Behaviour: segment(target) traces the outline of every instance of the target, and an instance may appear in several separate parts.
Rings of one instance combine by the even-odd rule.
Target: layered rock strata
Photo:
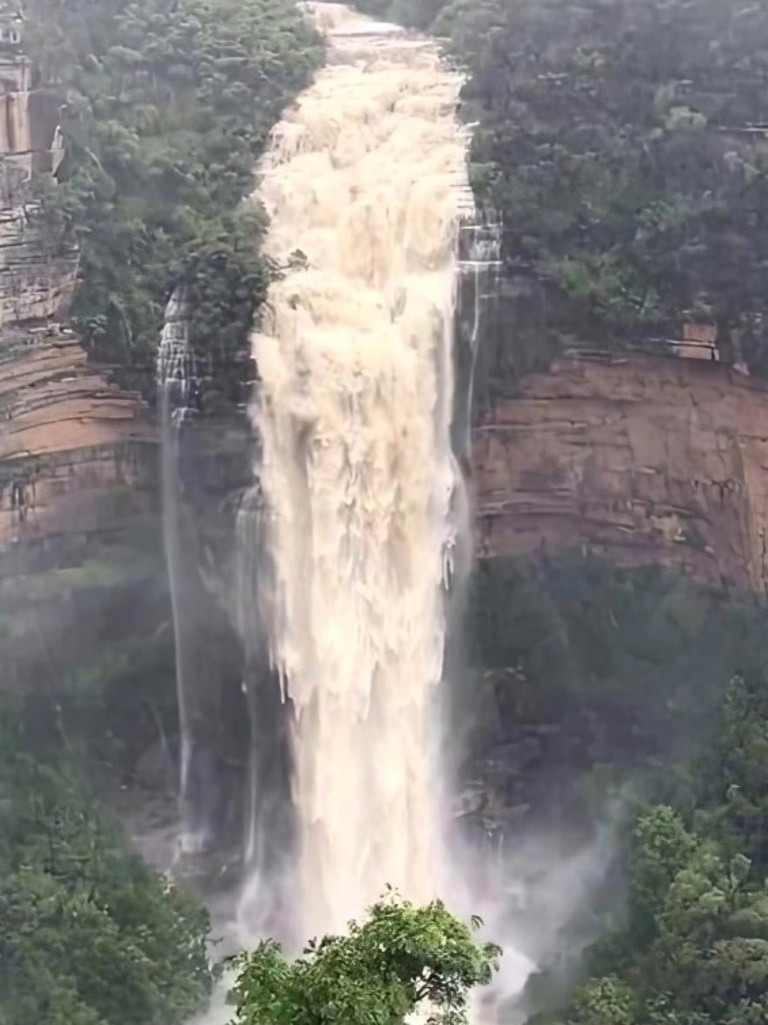
[[[764,384],[720,363],[634,354],[628,358],[571,356],[557,361],[548,372],[526,377],[516,398],[498,404],[474,430],[473,457],[477,507],[477,549],[481,559],[501,554],[538,554],[544,557],[573,548],[627,567],[655,564],[673,567],[706,584],[765,595],[768,576],[766,533],[768,526],[768,388]]]

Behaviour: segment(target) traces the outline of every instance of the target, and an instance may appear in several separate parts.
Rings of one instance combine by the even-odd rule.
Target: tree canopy
[[[41,86],[61,103],[62,130],[68,153],[64,183],[44,194],[44,208],[52,231],[79,242],[82,264],[72,312],[86,343],[99,354],[127,363],[152,362],[167,298],[176,284],[186,283],[195,345],[210,356],[229,357],[243,345],[267,286],[269,268],[258,252],[265,221],[259,207],[242,202],[254,188],[254,169],[274,123],[322,60],[322,42],[290,0],[27,0],[26,48],[37,67]]]
[[[93,799],[78,775],[64,763],[39,761],[26,754],[13,728],[0,733],[0,1023],[6,1025],[180,1025],[205,1004],[214,980],[206,949],[209,927],[207,912],[195,899],[145,866],[131,850],[120,828]]]
[[[517,362],[524,372],[545,362],[554,347],[542,337],[549,334],[559,346],[567,341],[607,348],[680,336],[680,322],[699,321],[716,326],[719,346],[727,357],[745,361],[753,373],[768,373],[768,337],[763,308],[768,286],[768,137],[764,107],[765,71],[768,49],[768,8],[745,0],[428,0],[407,6],[395,0],[357,0],[362,9],[403,19],[445,37],[453,56],[469,73],[464,95],[466,117],[475,124],[472,155],[474,188],[489,217],[501,221],[503,254],[509,271],[538,289],[544,314],[536,350]]]
[[[483,114],[474,149],[476,183],[485,199],[503,217],[505,256],[510,263],[543,279],[551,296],[553,327],[587,341],[611,343],[650,337],[687,318],[716,324],[721,345],[761,370],[765,342],[762,310],[768,281],[768,143],[764,129],[763,88],[768,40],[768,10],[762,5],[733,0],[591,0],[577,5],[555,0],[520,0],[514,3],[485,3],[468,18],[460,2],[444,13],[473,71],[465,98]]]
[[[588,979],[577,991],[567,1016],[541,1016],[539,1022],[565,1021],[574,1025],[756,1025],[768,1020],[768,869],[765,827],[768,719],[768,679],[762,672],[733,680],[724,698],[717,741],[698,761],[686,787],[679,789],[677,807],[661,804],[640,809],[627,839],[625,855],[628,880],[627,912],[623,924],[608,931],[592,948],[587,959]]]
[[[500,952],[494,945],[477,943],[471,927],[454,918],[439,900],[421,908],[391,895],[374,905],[364,923],[351,922],[348,933],[311,942],[301,957],[291,962],[274,941],[262,943],[255,951],[239,958],[239,975],[234,992],[237,1025],[383,1025],[401,1025],[415,1010],[425,1011],[433,1025],[463,1025],[467,1020],[467,1001],[474,987],[490,983]]]

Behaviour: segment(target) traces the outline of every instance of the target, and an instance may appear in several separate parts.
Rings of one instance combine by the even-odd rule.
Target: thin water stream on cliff
[[[190,782],[192,763],[192,733],[190,719],[190,665],[191,647],[189,643],[190,618],[185,605],[189,599],[189,589],[185,571],[187,562],[182,533],[182,513],[180,497],[180,455],[181,433],[191,410],[192,395],[196,380],[196,367],[188,336],[189,330],[185,297],[180,289],[170,297],[165,313],[165,321],[157,354],[156,374],[161,432],[161,472],[163,541],[170,588],[175,644],[175,660],[181,744],[180,759],[181,828],[180,847],[183,852],[193,853],[202,849],[206,841],[206,826],[190,793]]]

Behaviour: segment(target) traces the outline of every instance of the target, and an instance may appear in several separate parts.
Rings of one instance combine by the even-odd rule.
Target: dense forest
[[[180,1025],[205,1003],[214,982],[208,955],[209,918],[200,903],[148,868],[130,850],[127,838],[109,813],[97,804],[69,758],[41,758],[36,739],[25,736],[19,718],[5,709],[0,724],[0,1023],[10,1025]]]
[[[768,651],[764,610],[747,602],[731,601],[657,569],[627,571],[573,557],[538,566],[530,560],[496,559],[482,566],[474,579],[470,628],[473,663],[498,674],[493,686],[504,718],[532,742],[544,723],[545,739],[527,753],[516,799],[536,818],[537,802],[556,818],[559,830],[578,829],[601,814],[611,793],[624,807],[614,875],[594,903],[589,929],[599,938],[575,968],[568,946],[582,934],[563,931],[560,962],[529,981],[525,1003],[539,1025],[587,1023],[591,1025],[730,1025],[764,1022],[768,962],[768,746]],[[581,979],[573,1004],[565,1011],[574,977]],[[558,778],[553,804],[551,777]]]
[[[768,683],[764,672],[734,678],[725,693],[713,742],[688,767],[688,772],[666,780],[671,800],[639,810],[623,849],[629,882],[626,913],[612,923],[588,953],[587,967],[592,976],[577,990],[572,1009],[565,1017],[542,1015],[538,1020],[606,1025],[642,1025],[647,1022],[663,1022],[669,1025],[755,1025],[766,1020],[768,983],[768,804],[767,800]]]
[[[76,237],[82,258],[72,314],[86,345],[98,357],[129,365],[152,366],[166,302],[175,285],[184,284],[190,306],[193,344],[215,360],[227,362],[244,349],[254,314],[264,296],[271,268],[258,252],[265,222],[257,206],[243,202],[254,189],[254,166],[281,111],[305,84],[322,59],[321,41],[290,0],[66,0],[28,0],[24,44],[40,76],[40,86],[54,95],[60,107],[67,160],[63,184],[43,195],[45,216],[63,241]]]
[[[478,123],[473,146],[474,189],[489,216],[501,221],[506,272],[527,280],[544,311],[537,337],[510,342],[512,374],[539,367],[565,344],[612,348],[679,338],[681,321],[715,325],[721,353],[760,374],[768,373],[768,342],[763,307],[768,279],[768,143],[764,99],[768,38],[768,10],[745,0],[694,0],[688,3],[623,0],[589,0],[580,4],[556,0],[417,0],[360,0],[358,6],[372,13],[394,17],[447,38],[449,48],[469,76],[464,95],[467,118]]]

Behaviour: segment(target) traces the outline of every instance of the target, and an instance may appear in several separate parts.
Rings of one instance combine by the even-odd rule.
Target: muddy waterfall
[[[464,485],[451,448],[453,397],[453,331],[460,224],[469,209],[464,133],[455,114],[461,79],[443,67],[433,45],[371,22],[336,5],[317,5],[316,14],[330,44],[330,63],[276,131],[259,194],[271,218],[270,255],[285,271],[268,296],[269,311],[252,344],[261,380],[252,415],[263,451],[258,471],[266,511],[263,535],[271,567],[260,589],[258,607],[241,615],[264,617],[274,663],[291,707],[300,935],[340,929],[390,884],[417,901],[444,891],[450,869],[442,837],[437,728],[445,646],[446,601],[457,546],[463,542]]]

